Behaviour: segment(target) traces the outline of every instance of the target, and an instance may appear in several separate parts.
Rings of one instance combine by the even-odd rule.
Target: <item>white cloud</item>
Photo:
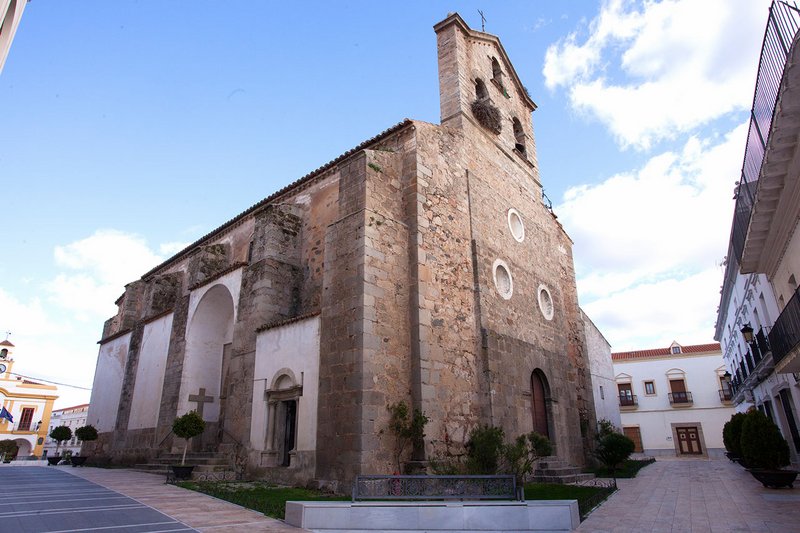
[[[173,249],[186,247],[181,243],[166,243],[153,250],[142,237],[114,230],[98,230],[91,236],[54,248],[54,263],[58,270],[49,281],[43,284],[45,299],[34,298],[26,301],[14,295],[11,290],[0,289],[0,324],[13,333],[10,340],[16,345],[14,372],[31,377],[85,387],[91,387],[97,354],[96,341],[100,338],[103,322],[117,312],[114,302],[124,290],[124,285],[139,278],[142,274],[162,261]],[[61,386],[58,390],[57,408],[88,402],[90,392],[79,389]]]
[[[635,346],[636,340],[661,330],[671,337],[686,331],[686,317],[705,317],[695,324],[706,332],[705,337],[691,341],[708,342],[713,334],[714,311],[718,303],[721,272],[717,266],[725,255],[733,205],[731,193],[741,167],[747,125],[743,124],[717,140],[688,139],[680,152],[666,152],[653,157],[639,169],[613,176],[596,185],[586,185],[568,190],[556,211],[575,244],[576,272],[582,305],[613,344],[645,348],[650,346]],[[708,286],[700,287],[699,280],[709,282]]]
[[[99,230],[89,237],[63,246],[56,246],[54,253],[56,264],[67,269],[46,285],[53,301],[62,307],[77,313],[77,317],[84,320],[95,320],[112,316],[117,311],[114,302],[122,293],[126,284],[139,278],[142,274],[162,261],[162,256],[151,250],[143,238],[114,230]]]
[[[629,1],[613,0],[604,4],[596,18],[588,25],[586,37],[581,41],[579,30],[547,48],[543,70],[546,85],[551,89],[565,87],[573,109],[599,120],[608,127],[621,146],[647,150],[658,140],[673,139],[732,111],[746,110],[750,107],[761,39],[769,2],[765,0],[709,0],[702,2],[683,0],[647,1],[640,5]]]

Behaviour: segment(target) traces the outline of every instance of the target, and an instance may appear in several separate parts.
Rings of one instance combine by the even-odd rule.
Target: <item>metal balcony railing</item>
[[[692,396],[691,392],[673,392],[668,394],[670,404],[684,404],[693,403]]]
[[[717,392],[719,392],[720,401],[724,402],[728,402],[732,401],[733,395],[733,391],[729,389],[728,390],[724,389],[721,389]]]
[[[772,348],[772,353],[775,366],[800,343],[800,289],[797,289],[792,297],[779,316],[772,328],[769,334],[769,343]]]
[[[784,1],[774,1],[771,7],[763,41],[757,76],[748,134],[740,180],[736,196],[736,202],[731,233],[731,241],[737,261],[741,261],[747,234],[759,176],[766,148],[789,50],[800,25],[800,10]]]
[[[638,405],[637,396],[635,395],[620,395],[619,398],[620,406],[634,406]]]

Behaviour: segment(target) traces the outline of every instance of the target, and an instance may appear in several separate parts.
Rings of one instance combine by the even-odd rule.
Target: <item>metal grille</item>
[[[353,488],[353,501],[362,500],[414,500],[461,499],[465,500],[480,499],[499,499],[512,500],[517,498],[516,478],[512,475],[474,476],[437,476],[415,475],[364,475],[356,477]]]
[[[731,238],[737,261],[741,261],[755,197],[757,181],[760,173],[777,102],[778,95],[788,54],[800,26],[800,9],[783,1],[777,1],[772,4],[765,32],[759,64],[749,128],[735,210]]]
[[[772,353],[775,366],[800,343],[800,290],[796,290],[795,293],[784,308],[769,333],[769,343],[772,348]]]

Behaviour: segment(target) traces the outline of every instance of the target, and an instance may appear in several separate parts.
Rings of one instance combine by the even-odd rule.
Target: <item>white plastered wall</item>
[[[317,316],[262,332],[257,336],[252,409],[251,446],[255,449],[264,451],[266,447],[267,425],[267,403],[264,397],[264,391],[270,387],[281,369],[288,368],[303,385],[302,395],[299,399],[297,417],[298,422],[296,451],[312,451],[316,449],[317,415],[320,340],[319,333],[319,317]]]
[[[89,410],[86,423],[93,425],[100,432],[113,431],[115,427],[126,363],[131,334],[129,333],[101,345],[97,362]]]
[[[242,269],[238,269],[193,291],[190,296],[186,335],[186,348],[177,415],[185,413],[196,408],[196,403],[188,401],[189,395],[198,394],[200,388],[204,388],[206,395],[213,397],[213,401],[204,405],[203,418],[207,421],[217,422],[220,413],[219,394],[222,366],[222,346],[232,341],[241,285]]]
[[[173,318],[172,313],[147,324],[144,329],[140,350],[129,420],[128,429],[138,429],[156,427],[159,411]]]
[[[621,420],[618,396],[611,355],[610,346],[599,330],[583,311],[581,311],[587,345],[594,402],[597,420],[609,420],[616,428],[621,428]]]

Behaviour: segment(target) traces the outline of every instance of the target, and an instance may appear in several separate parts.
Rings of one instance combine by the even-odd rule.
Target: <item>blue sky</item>
[[[480,29],[479,8],[486,16],[486,31],[498,35],[536,104],[534,127],[543,185],[573,241],[581,304],[617,350],[711,342],[729,230],[733,187],[740,169],[758,56],[769,2],[708,0],[571,2],[429,2],[83,1],[36,0],[28,2],[0,82],[0,179],[4,227],[0,268],[0,331],[11,331],[20,374],[90,387],[103,321],[113,315],[122,287],[177,250],[278,189],[406,117],[436,123],[439,119],[436,44],[432,26],[455,10],[475,29]],[[87,392],[62,387],[61,407],[89,400]]]

